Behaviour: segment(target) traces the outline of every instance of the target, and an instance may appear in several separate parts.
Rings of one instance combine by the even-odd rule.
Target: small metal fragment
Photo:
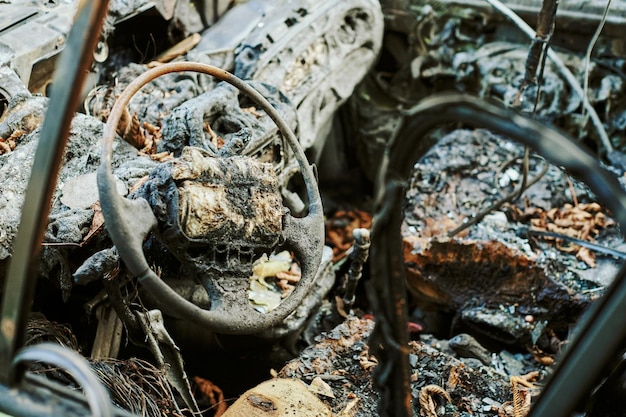
[[[366,262],[369,255],[370,239],[370,233],[368,229],[358,228],[353,230],[353,234],[355,241],[352,252],[350,256],[351,261],[351,265],[346,278],[346,286],[343,298],[344,311],[349,311],[354,304],[357,285],[362,275],[363,264]]]

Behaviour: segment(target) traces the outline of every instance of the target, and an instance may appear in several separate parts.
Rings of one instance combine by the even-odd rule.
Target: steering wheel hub
[[[168,249],[183,263],[202,264],[221,263],[221,270],[248,268],[252,260],[262,254],[271,252],[279,243],[282,236],[282,218],[285,212],[282,202],[277,177],[271,164],[259,162],[247,156],[216,157],[201,148],[185,147],[181,157],[163,164],[155,169],[148,180],[136,194],[148,201],[159,225],[157,232]]]

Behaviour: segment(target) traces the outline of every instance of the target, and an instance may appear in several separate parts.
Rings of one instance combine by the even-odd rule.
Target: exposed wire
[[[551,0],[549,5],[546,5],[547,1],[544,0],[538,23],[537,35],[541,34],[541,39],[543,42],[543,47],[541,50],[539,66],[539,73],[537,77],[537,88],[533,110],[533,119],[536,115],[541,97],[544,72],[545,68],[547,52],[549,51],[556,22],[556,13],[558,5],[558,0]],[[545,16],[545,14],[549,14],[551,16]]]
[[[563,234],[547,231],[532,229],[528,229],[528,234],[544,237],[547,237],[564,240],[568,241],[577,245],[585,247],[594,251],[602,253],[622,259],[626,259],[626,253],[607,247],[600,245],[584,240]]]
[[[583,102],[583,106],[589,114],[593,124],[597,131],[599,138],[607,153],[612,152],[614,149],[599,117],[593,106],[584,100],[584,93],[576,78],[559,57],[552,49],[548,49],[547,56],[555,65],[572,89],[580,98]],[[535,34],[533,29],[513,11],[499,0],[486,0],[490,5],[507,17],[524,33],[530,38],[534,40]]]
[[[545,162],[544,166],[540,172],[532,179],[526,183],[522,182],[517,189],[501,198],[491,205],[478,213],[464,223],[448,233],[447,237],[452,237],[483,219],[487,215],[493,211],[499,209],[501,206],[518,198],[524,190],[530,187],[539,181],[549,169],[549,164]],[[525,149],[525,153],[529,151],[527,147]],[[526,161],[527,158],[525,154],[524,159]],[[526,165],[525,161],[524,165]]]
[[[535,35],[532,39],[527,58],[525,67],[526,71],[518,93],[514,101],[514,105],[519,105],[521,102],[521,97],[526,88],[530,85],[537,85],[537,89],[533,116],[536,112],[541,92],[542,81],[545,64],[546,53],[549,48],[554,30],[556,14],[559,0],[544,0],[538,17],[537,28]]]
[[[80,355],[74,351],[56,344],[47,342],[40,344],[27,347],[18,352],[13,359],[12,366],[15,367],[24,363],[35,362],[41,362],[59,367],[68,372],[83,389],[93,417],[114,417],[113,407],[108,393],[95,374],[87,361]]]
[[[585,109],[590,106],[588,96],[589,74],[589,69],[591,57],[592,52],[598,40],[606,22],[607,17],[609,12],[612,0],[608,0],[601,20],[587,48],[585,56],[584,74],[583,81],[584,79],[583,94],[583,101],[584,103],[582,115],[585,121]]]
[[[127,410],[139,416],[152,417],[160,417],[165,415],[164,411],[168,410],[171,415],[176,415],[173,411],[177,408],[172,388],[168,382],[165,371],[158,368],[146,361],[136,358],[125,360],[108,359],[92,361],[91,367],[102,383],[107,388],[114,403]]]
[[[521,98],[528,85],[537,85],[532,115],[533,119],[535,119],[541,97],[543,79],[547,54],[549,50],[554,30],[558,0],[546,0],[543,4],[539,15],[536,34],[532,41],[527,58],[525,75],[516,97],[513,102],[514,107],[521,105]],[[530,159],[530,149],[525,145],[521,168],[522,174],[522,180],[519,187],[476,215],[470,220],[448,233],[448,237],[452,237],[472,225],[478,222],[491,212],[500,208],[503,204],[514,202],[531,186],[540,180],[547,171],[548,165],[539,175],[528,182]],[[506,167],[518,158],[506,163]]]

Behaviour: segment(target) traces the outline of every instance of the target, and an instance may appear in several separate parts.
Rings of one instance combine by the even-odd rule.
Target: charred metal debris
[[[626,227],[626,195],[623,190],[625,136],[623,3],[560,4],[556,1],[289,0],[0,1],[0,292],[0,414],[15,416],[162,416],[310,415],[315,416],[622,416],[626,295],[622,230]]]

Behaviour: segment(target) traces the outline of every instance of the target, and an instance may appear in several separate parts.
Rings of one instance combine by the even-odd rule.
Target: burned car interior
[[[625,1],[479,0],[0,0],[0,403],[0,416],[415,416],[623,416],[626,373],[626,242],[626,50],[622,33],[626,23]]]

